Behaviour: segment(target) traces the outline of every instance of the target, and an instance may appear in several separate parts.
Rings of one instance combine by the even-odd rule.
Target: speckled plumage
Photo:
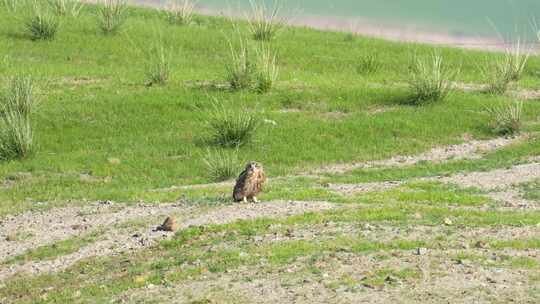
[[[235,201],[251,200],[256,201],[256,195],[262,191],[263,184],[266,182],[266,178],[263,167],[259,164],[255,162],[249,162],[246,166],[243,172],[239,176],[236,182],[233,192],[233,197]]]

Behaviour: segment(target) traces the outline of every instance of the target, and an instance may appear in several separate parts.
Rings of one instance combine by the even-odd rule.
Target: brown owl
[[[243,172],[239,176],[236,182],[233,192],[233,197],[236,202],[243,201],[247,203],[248,199],[258,203],[256,195],[262,191],[262,185],[266,182],[266,178],[263,167],[259,163],[252,161],[247,164]]]

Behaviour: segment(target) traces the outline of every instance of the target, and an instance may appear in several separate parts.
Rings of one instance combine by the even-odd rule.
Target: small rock
[[[453,225],[453,221],[451,219],[447,218],[446,217],[443,221],[444,224],[449,226],[452,225]]]
[[[177,230],[177,227],[175,219],[169,216],[169,217],[166,218],[162,225],[161,225],[156,229],[159,231],[164,231],[173,232]]]
[[[103,205],[112,205],[113,203],[112,201],[108,200],[102,200],[104,201],[99,201],[98,204]]]
[[[487,245],[484,241],[480,240],[478,241],[474,244],[475,249],[476,248],[482,248],[482,249],[487,247]]]
[[[418,255],[425,255],[427,252],[427,248],[418,248],[415,250],[415,254]]]

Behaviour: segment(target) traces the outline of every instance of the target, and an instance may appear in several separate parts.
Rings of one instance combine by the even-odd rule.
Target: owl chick
[[[254,202],[258,202],[256,195],[262,191],[262,185],[266,182],[266,178],[263,167],[259,163],[252,161],[247,164],[243,172],[239,176],[236,182],[233,192],[233,198],[235,202],[243,201],[247,203],[248,199]]]

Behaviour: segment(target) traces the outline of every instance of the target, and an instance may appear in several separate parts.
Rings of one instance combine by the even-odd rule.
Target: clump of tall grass
[[[209,149],[203,159],[205,165],[209,176],[212,181],[219,182],[228,180],[236,177],[237,174],[240,167],[240,163],[238,157],[238,150],[225,150],[219,149],[211,150]]]
[[[32,7],[32,11],[25,24],[26,30],[30,36],[32,40],[50,40],[54,39],[57,33],[59,26],[59,20],[50,10],[39,3],[35,2]]]
[[[158,41],[150,47],[146,53],[147,61],[146,72],[147,80],[147,85],[160,84],[158,85],[166,84],[170,77],[172,66],[171,64],[172,60],[172,49],[167,47],[163,41]]]
[[[230,51],[230,61],[227,62],[226,68],[227,80],[233,90],[235,90],[251,88],[253,85],[256,67],[255,63],[253,61],[248,43],[244,38],[240,37],[238,45],[236,47],[231,40],[229,41]]]
[[[7,91],[1,98],[0,125],[0,159],[5,160],[27,157],[33,150],[33,131],[31,121],[31,115],[35,106],[34,86],[31,78],[20,76],[12,79],[9,87]]]
[[[189,25],[193,21],[195,6],[196,8],[197,1],[189,0],[172,0],[168,2],[167,6],[164,11],[166,15],[168,20],[171,24],[180,25]]]
[[[375,73],[380,69],[382,65],[377,56],[373,54],[367,54],[359,58],[359,63],[357,67],[357,71],[359,74],[363,74],[365,75]]]
[[[421,59],[415,56],[410,67],[409,85],[413,93],[413,98],[410,103],[419,105],[444,100],[449,94],[452,88],[452,79],[457,73],[445,65],[443,57],[438,54],[434,54],[427,58]]]
[[[276,56],[270,47],[264,44],[259,46],[256,52],[257,62],[256,78],[256,82],[255,89],[260,93],[265,93],[271,90],[277,80],[279,72]]]
[[[521,129],[522,123],[522,116],[523,102],[519,101],[515,101],[508,104],[490,106],[486,107],[486,111],[490,118],[489,126],[493,131],[494,133],[502,135],[514,135],[519,133]]]
[[[526,52],[521,46],[519,38],[511,47],[506,50],[502,58],[495,60],[490,64],[487,64],[488,69],[483,71],[487,82],[487,92],[494,94],[504,94],[513,82],[521,79],[527,63],[530,56],[530,52]]]
[[[278,2],[271,8],[267,7],[263,1],[250,0],[251,8],[251,15],[248,19],[250,28],[252,35],[255,40],[268,41],[275,37],[278,32],[282,29],[285,24],[285,20],[279,16],[282,5]]]
[[[233,109],[222,104],[214,103],[213,108],[208,117],[207,124],[210,134],[211,141],[215,144],[224,147],[239,147],[251,143],[260,124],[259,118],[254,114],[246,110]]]
[[[104,34],[113,34],[119,31],[119,30],[124,23],[127,17],[126,14],[127,4],[126,0],[103,0],[102,4],[99,8],[98,18],[99,26],[101,30]]]
[[[80,13],[84,7],[84,3],[81,2],[77,0],[48,0],[49,4],[52,8],[55,13],[59,16],[65,16],[78,17]]]

